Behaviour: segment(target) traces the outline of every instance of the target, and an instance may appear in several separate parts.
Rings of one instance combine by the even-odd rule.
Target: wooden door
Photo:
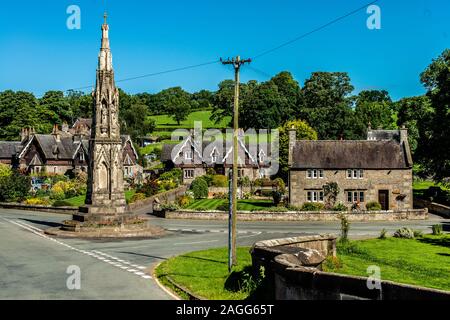
[[[389,191],[387,190],[379,190],[379,202],[381,205],[382,210],[389,210]]]

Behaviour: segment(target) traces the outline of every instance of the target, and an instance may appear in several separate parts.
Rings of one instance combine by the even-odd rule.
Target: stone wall
[[[439,215],[445,218],[449,218],[450,220],[450,207],[444,205],[421,199],[415,197],[414,202],[414,206],[418,208],[427,208],[429,212]]]
[[[323,258],[327,256],[334,256],[336,252],[336,235],[318,235],[311,236],[270,240],[255,243],[251,250],[252,260],[255,275],[259,275],[260,266],[264,266],[265,280],[269,291],[268,295],[277,300],[403,300],[450,300],[450,292],[396,283],[389,281],[381,281],[381,289],[369,289],[367,283],[369,278],[331,273],[320,271],[321,267],[307,267],[302,265],[296,257],[303,250],[319,251]],[[295,248],[302,248],[296,252]]]
[[[356,190],[365,191],[365,201],[361,204],[364,208],[365,203],[372,201],[378,202],[378,190],[389,190],[389,210],[396,210],[409,209],[413,207],[412,174],[412,170],[408,169],[401,170],[364,170],[364,177],[361,179],[347,179],[347,170],[324,170],[324,178],[312,179],[307,178],[307,170],[290,170],[290,204],[296,206],[302,206],[307,200],[307,190],[314,191],[322,190],[324,185],[330,182],[334,182],[338,183],[340,190],[337,201],[351,207],[352,203],[347,202],[347,197],[346,190]],[[402,194],[407,196],[402,202],[395,199]]]
[[[179,188],[162,193],[153,196],[145,199],[141,201],[137,201],[128,205],[129,210],[131,211],[145,207],[149,212],[153,212],[153,204],[157,198],[161,204],[167,204],[175,201],[178,196],[184,195],[187,189],[187,186],[181,186]]]
[[[78,207],[55,207],[49,206],[33,205],[29,205],[17,203],[0,203],[0,208],[9,209],[13,209],[29,211],[48,212],[55,213],[72,215],[78,212]]]
[[[281,213],[265,212],[238,212],[237,220],[242,221],[340,221],[338,212],[330,211],[323,211],[319,212],[285,212]],[[428,219],[428,211],[425,209],[408,209],[400,211],[380,211],[357,213],[347,213],[348,221],[386,221],[409,220],[424,220]],[[228,213],[220,211],[205,211],[183,210],[177,211],[170,211],[158,213],[159,217],[170,219],[182,219],[205,220],[228,220]]]

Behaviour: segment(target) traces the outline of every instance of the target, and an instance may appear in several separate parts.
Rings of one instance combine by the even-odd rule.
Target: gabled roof
[[[300,140],[295,143],[292,156],[293,161],[291,167],[293,169],[355,169],[359,168],[364,169],[398,169],[411,168],[412,164],[407,160],[407,151],[403,143],[400,143],[394,140],[372,141],[361,140],[333,141],[314,141]]]
[[[0,158],[5,159],[10,159],[15,156],[21,151],[23,147],[21,143],[22,142],[14,141],[0,141]]]

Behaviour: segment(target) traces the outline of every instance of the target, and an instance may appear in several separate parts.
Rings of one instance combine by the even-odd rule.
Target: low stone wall
[[[429,212],[439,215],[445,218],[449,218],[450,220],[450,207],[444,205],[421,199],[415,197],[414,202],[414,207],[419,208],[427,208]]]
[[[338,212],[332,211],[308,212],[283,212],[279,213],[269,212],[247,212],[243,211],[238,213],[237,219],[240,221],[340,221]],[[409,220],[424,220],[428,219],[428,212],[426,208],[424,209],[408,209],[400,211],[380,211],[356,213],[346,213],[349,221],[359,222],[370,221],[386,221]],[[155,213],[157,216],[168,219],[182,219],[205,220],[228,220],[228,213],[221,211],[204,211],[182,210],[176,211]]]
[[[71,215],[77,213],[78,211],[78,207],[55,207],[49,206],[33,205],[29,205],[17,203],[0,203],[0,208],[9,209],[13,209],[29,211],[47,212],[63,214]]]
[[[155,199],[158,198],[161,203],[166,203],[173,202],[178,196],[183,195],[186,191],[186,186],[182,186],[182,187],[162,193],[156,195],[134,203],[128,205],[129,210],[132,211],[145,207],[151,212]],[[79,209],[78,207],[57,207],[49,206],[33,205],[29,205],[18,203],[0,203],[0,208],[21,210],[30,211],[47,212],[72,215],[78,213]]]
[[[130,211],[131,211],[145,207],[147,208],[149,212],[153,212],[153,204],[156,198],[160,201],[161,204],[166,204],[172,202],[174,202],[178,196],[184,195],[187,189],[187,186],[181,186],[179,188],[155,195],[151,197],[145,199],[141,201],[137,201],[128,205]]]
[[[251,248],[252,259],[255,275],[259,274],[260,266],[264,266],[265,278],[272,298],[278,300],[409,300],[450,300],[450,292],[396,283],[389,281],[380,281],[380,289],[369,289],[367,285],[369,278],[324,272],[320,271],[321,267],[306,267],[296,263],[295,254],[295,248],[299,248],[311,250],[317,250],[324,256],[334,256],[336,251],[336,236],[329,235],[311,236],[281,239],[258,242]]]

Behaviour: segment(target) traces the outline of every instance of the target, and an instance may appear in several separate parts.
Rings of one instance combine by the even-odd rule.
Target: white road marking
[[[48,240],[52,241],[58,244],[66,247],[71,250],[81,253],[111,265],[135,274],[145,279],[152,279],[152,277],[138,270],[123,266],[119,263],[106,259],[105,257],[121,262],[128,265],[142,270],[147,268],[146,267],[137,265],[106,254],[99,251],[93,250],[92,252],[75,248],[63,242],[49,236],[43,233],[43,230],[22,222],[14,221],[9,219],[1,218],[3,220],[20,227],[31,232],[36,235]]]
[[[190,243],[176,243],[174,244],[175,246],[180,245],[187,245],[198,244],[205,243],[216,242],[220,240],[209,240],[207,241],[192,242]]]
[[[255,234],[245,236],[241,236],[237,238],[238,240],[242,239],[256,236],[261,234],[263,232],[256,232],[258,233],[253,233]]]

